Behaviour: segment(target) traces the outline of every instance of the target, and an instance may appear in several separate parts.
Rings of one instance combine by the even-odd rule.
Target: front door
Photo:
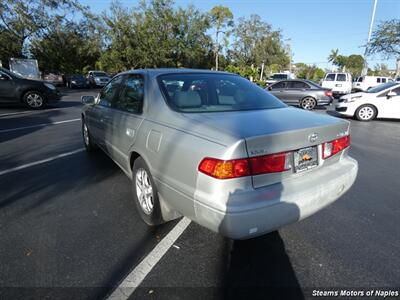
[[[124,76],[118,96],[113,101],[112,108],[108,117],[106,127],[106,139],[107,147],[115,161],[128,172],[130,167],[130,150],[136,139],[139,128],[143,120],[142,111],[144,95],[144,77],[139,74],[129,74]]]
[[[15,101],[19,99],[14,99],[15,97],[15,83],[13,79],[11,77],[4,73],[0,72],[0,102],[9,102],[14,100]]]

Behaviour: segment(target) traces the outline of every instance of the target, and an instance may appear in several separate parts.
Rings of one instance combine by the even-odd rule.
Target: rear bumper
[[[325,97],[317,100],[317,105],[320,106],[330,105],[333,101],[334,98],[332,97]]]
[[[209,206],[200,199],[195,199],[196,222],[216,232],[233,239],[247,239],[276,230],[284,226],[301,220],[315,213],[335,201],[347,191],[355,181],[358,170],[358,162],[347,156],[338,162],[302,176],[269,186],[238,194],[239,200],[233,195],[228,198],[225,212]],[[236,206],[232,208],[230,203],[260,203],[261,205],[255,209],[249,209],[252,205],[242,205],[240,209]]]

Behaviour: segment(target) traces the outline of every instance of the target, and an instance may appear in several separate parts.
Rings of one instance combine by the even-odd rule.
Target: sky
[[[241,17],[247,17],[254,13],[260,15],[263,21],[270,23],[274,29],[281,29],[284,40],[290,39],[291,48],[294,62],[303,62],[309,64],[315,64],[322,68],[331,68],[331,64],[326,60],[332,49],[339,48],[339,54],[345,55],[358,54],[363,55],[365,50],[364,46],[367,41],[374,0],[238,0],[222,0],[218,1],[206,0],[175,0],[176,6],[184,7],[190,4],[205,12],[217,5],[229,6],[236,20]],[[395,18],[400,18],[400,0],[377,0],[374,28],[382,21]],[[108,10],[111,0],[80,0],[82,4],[88,5],[92,11],[97,13]],[[367,58],[369,67],[373,68],[376,64],[385,63],[391,69],[395,69],[395,58],[386,59],[378,55]],[[136,6],[139,1],[131,0],[119,0],[123,5],[130,8]]]

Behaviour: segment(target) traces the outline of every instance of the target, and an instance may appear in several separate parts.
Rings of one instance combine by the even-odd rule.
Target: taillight
[[[340,152],[346,148],[350,146],[350,135],[344,137],[328,142],[322,144],[322,155],[323,159],[325,159],[334,155]]]
[[[246,176],[257,175],[270,173],[282,172],[291,169],[289,152],[274,154],[242,159],[228,160],[221,160],[213,158],[204,158],[201,162],[198,169],[201,172],[214,178],[223,179],[236,178]]]
[[[326,90],[325,92],[325,96],[332,97],[333,95],[332,91],[330,90]]]
[[[291,169],[290,162],[290,152],[286,152],[284,153],[273,154],[261,156],[249,158],[251,170],[251,175],[256,175],[268,173],[273,173],[282,172]]]

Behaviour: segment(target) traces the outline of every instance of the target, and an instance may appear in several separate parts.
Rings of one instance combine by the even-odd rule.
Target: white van
[[[353,90],[356,91],[366,91],[370,88],[374,87],[383,83],[387,83],[393,80],[389,77],[377,76],[362,76],[357,78],[357,79],[353,84]]]
[[[331,89],[333,94],[336,95],[342,95],[346,94],[351,93],[352,89],[352,77],[350,73],[344,73],[340,72],[336,73],[337,72],[333,72],[331,73],[327,73],[322,81],[322,87],[326,88]]]

